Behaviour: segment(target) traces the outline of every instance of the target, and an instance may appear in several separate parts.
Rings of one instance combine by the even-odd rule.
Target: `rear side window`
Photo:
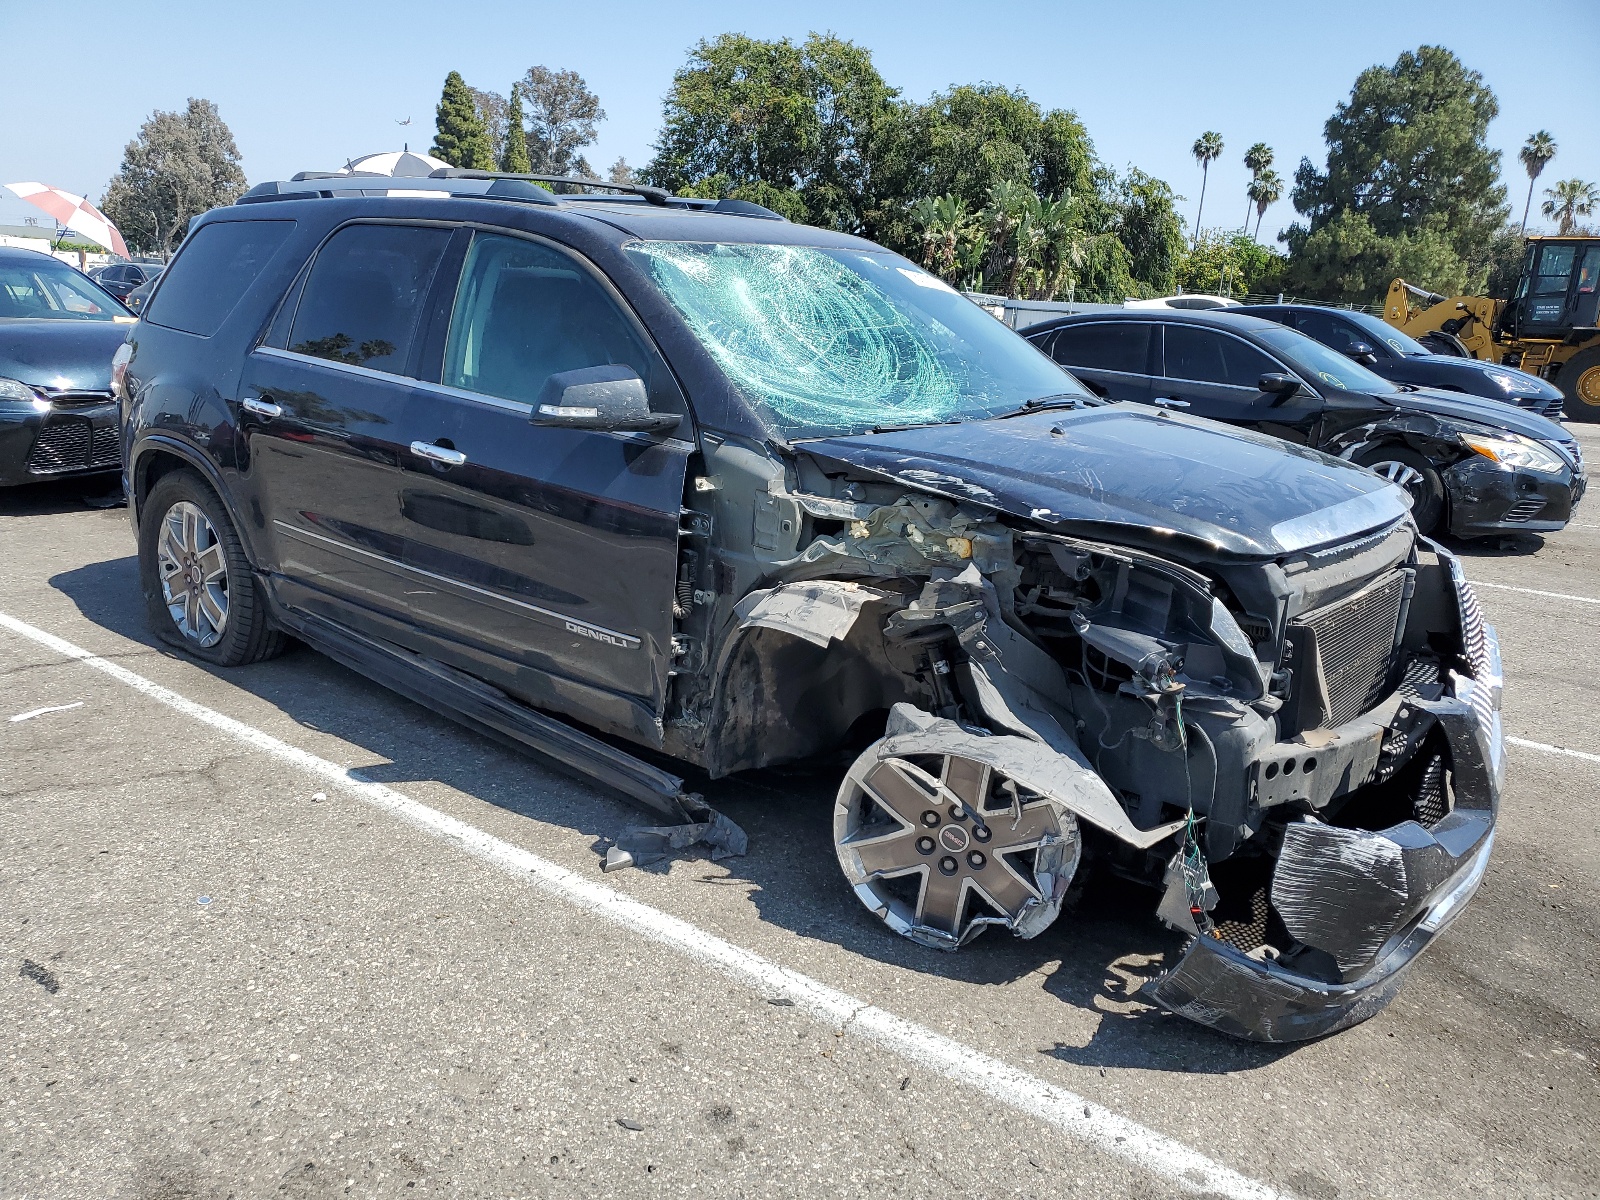
[[[1067,366],[1136,374],[1147,374],[1152,326],[1147,323],[1125,322],[1105,322],[1063,327],[1057,334],[1050,351],[1056,361]]]
[[[354,225],[337,232],[318,254],[310,272],[291,326],[288,349],[297,353],[395,374],[407,374],[423,303],[452,232],[446,229],[414,226]]]
[[[206,337],[214,334],[295,227],[293,221],[251,221],[220,221],[201,227],[186,241],[143,317],[150,323]]]
[[[1301,312],[1296,314],[1296,328],[1325,345],[1342,353],[1349,353],[1351,346],[1357,342],[1367,342],[1365,338],[1347,322],[1324,312]]]
[[[473,242],[463,274],[446,352],[443,380],[444,384],[532,405],[551,374],[604,365],[631,366],[650,386],[652,359],[623,312],[599,282],[575,261],[545,245],[513,237],[480,234]]]
[[[1175,324],[1165,327],[1165,376],[1170,379],[1256,388],[1261,374],[1280,371],[1282,367],[1265,354],[1240,339],[1201,327]]]

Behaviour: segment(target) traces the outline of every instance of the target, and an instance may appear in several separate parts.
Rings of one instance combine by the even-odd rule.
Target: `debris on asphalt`
[[[212,903],[212,898],[208,895],[201,895],[197,897],[197,905],[206,906]]]
[[[46,992],[53,995],[59,991],[60,985],[58,977],[46,967],[29,959],[23,959],[20,966],[19,975],[35,982],[44,988]]]
[[[700,806],[692,815],[698,819],[674,826],[632,827],[623,831],[607,849],[601,867],[602,871],[609,872],[654,863],[697,844],[710,847],[712,860],[744,855],[748,848],[748,837],[744,830],[729,818],[708,806]]]
[[[795,1006],[795,1001],[789,998],[783,997],[770,997],[767,1001],[769,1005],[778,1006],[791,1007]]]
[[[16,723],[29,720],[52,713],[68,711],[83,706],[85,702],[80,700],[66,704],[42,707],[14,715],[9,718],[9,723]]]
[[[324,802],[327,798],[326,793],[322,792],[315,792],[311,798],[313,802]]]
[[[640,1123],[629,1118],[617,1118],[616,1123],[621,1127],[627,1130],[635,1132],[639,1132],[643,1131],[645,1127]]]

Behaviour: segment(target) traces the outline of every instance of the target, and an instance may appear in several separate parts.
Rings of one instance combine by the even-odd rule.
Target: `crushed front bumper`
[[[1493,629],[1482,624],[1475,598],[1452,558],[1467,657],[1473,664],[1472,679],[1454,673],[1446,696],[1417,704],[1435,715],[1449,742],[1454,800],[1452,812],[1429,829],[1412,820],[1375,833],[1314,823],[1291,826],[1271,884],[1273,904],[1296,939],[1322,952],[1331,969],[1323,977],[1295,971],[1266,956],[1245,953],[1213,936],[1196,937],[1172,969],[1145,986],[1145,994],[1165,1009],[1235,1037],[1272,1043],[1301,1041],[1340,1031],[1378,1013],[1392,1000],[1419,954],[1459,915],[1481,884],[1490,858],[1503,781],[1503,738],[1500,713],[1501,674],[1498,645]]]
[[[1533,532],[1553,532],[1561,530],[1573,516],[1588,482],[1581,469],[1570,468],[1554,474],[1521,469],[1508,469],[1477,454],[1443,472],[1449,500],[1449,529],[1454,536],[1467,538]]]

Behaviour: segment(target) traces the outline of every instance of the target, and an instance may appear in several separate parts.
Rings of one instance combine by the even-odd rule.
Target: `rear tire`
[[[179,470],[160,477],[141,507],[139,527],[139,572],[149,625],[157,637],[204,661],[227,667],[262,661],[283,651],[285,636],[270,625],[263,594],[236,531],[216,493],[194,472]]]
[[[1440,524],[1446,507],[1446,492],[1440,472],[1424,455],[1406,446],[1391,443],[1375,447],[1358,456],[1355,461],[1403,488],[1412,499],[1412,512],[1419,530],[1424,536],[1431,536]]]
[[[1578,422],[1600,422],[1600,347],[1591,347],[1575,355],[1563,365],[1556,379],[1564,397],[1564,412],[1566,419]]]

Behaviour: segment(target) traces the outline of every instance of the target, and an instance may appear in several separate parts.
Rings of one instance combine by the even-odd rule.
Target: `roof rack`
[[[618,183],[586,177],[488,171],[450,167],[434,170],[429,177],[447,179],[512,179],[541,184],[549,183],[607,189],[640,196],[650,203],[659,206],[666,206],[679,198],[664,189],[643,185]]]

